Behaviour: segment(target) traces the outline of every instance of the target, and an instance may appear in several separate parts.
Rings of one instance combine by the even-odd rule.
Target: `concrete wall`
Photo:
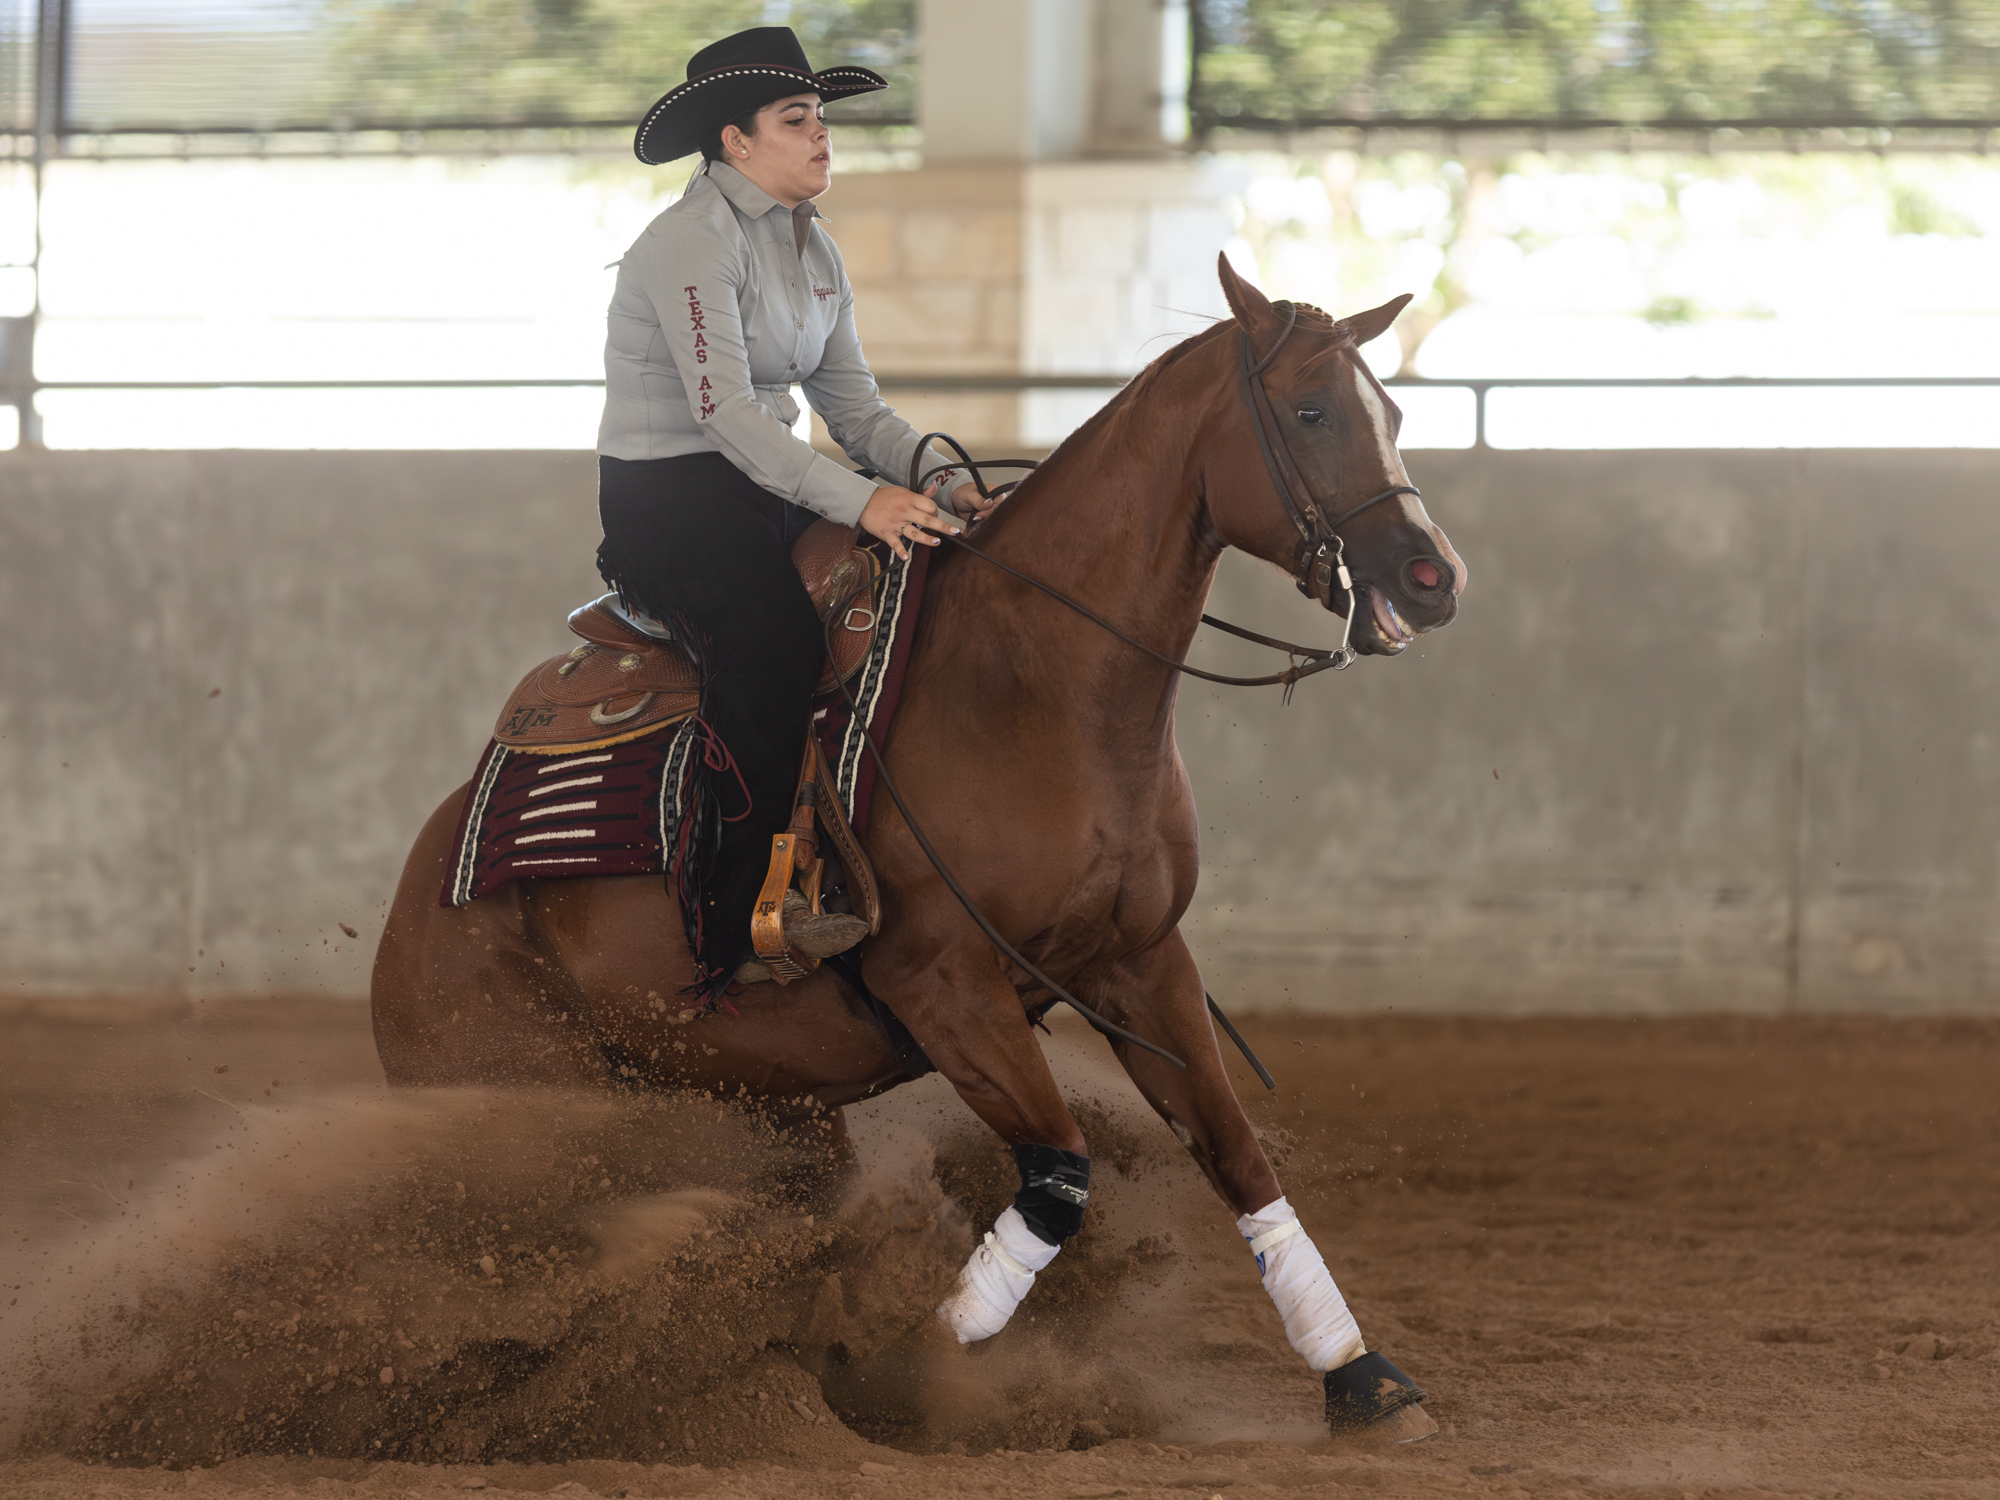
[[[1496,1010],[1912,1010],[2000,1008],[2000,818],[2000,671],[1993,648],[2000,615],[1989,572],[2000,533],[2000,459],[1970,452],[1602,453],[1416,453],[1409,466],[1472,573],[1459,622],[1395,662],[1372,661],[1302,686],[1290,711],[1190,683],[1179,714],[1184,749],[1203,799],[1206,873],[1195,929],[1213,981],[1249,997],[1282,991],[1296,1004]],[[1215,603],[1275,627],[1309,630],[1313,612],[1278,584],[1248,584],[1235,573]]]
[[[507,691],[535,661],[567,646],[562,615],[595,594],[594,460],[590,454],[21,453],[0,455],[0,696],[6,723],[0,746],[0,975],[13,990],[363,993],[380,917],[416,828],[441,797],[467,775]]]
[[[1989,559],[2000,544],[2000,457],[1957,453],[1417,453],[1411,467],[1473,571],[1460,622],[1407,657],[1309,681],[1286,709],[1275,694],[1187,685],[1179,724],[1203,812],[1205,874],[1189,929],[1217,997],[1230,1004],[1513,1010],[1979,1009],[2000,1008],[2000,844],[1990,812],[2000,777],[2000,699]],[[357,991],[406,845],[426,812],[470,770],[503,694],[529,665],[568,644],[561,616],[595,591],[591,459],[585,454],[0,454],[0,975],[12,991]],[[1210,609],[1295,639],[1328,639],[1327,622],[1261,566],[1230,558]],[[1253,649],[1214,641],[1199,648],[1208,665],[1266,663]]]

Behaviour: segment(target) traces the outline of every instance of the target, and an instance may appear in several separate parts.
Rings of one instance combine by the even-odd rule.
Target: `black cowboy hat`
[[[742,31],[705,47],[688,59],[687,78],[652,105],[637,128],[634,145],[637,158],[648,164],[663,164],[698,150],[709,132],[777,100],[798,93],[816,92],[827,102],[889,87],[884,77],[859,66],[834,67],[814,73],[794,32],[787,26],[767,26]]]

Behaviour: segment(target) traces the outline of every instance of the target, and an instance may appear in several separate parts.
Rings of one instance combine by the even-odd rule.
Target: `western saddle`
[[[623,743],[679,722],[698,711],[701,674],[669,626],[621,603],[616,594],[606,594],[568,615],[568,626],[584,643],[530,670],[509,697],[493,733],[500,745],[529,755],[569,755]],[[822,959],[879,930],[881,915],[873,873],[846,818],[814,736],[809,731],[791,825],[773,838],[770,864],[751,919],[757,965],[746,964],[740,980],[786,984],[815,970]],[[808,528],[793,548],[792,559],[823,626],[831,622],[832,658],[824,667],[814,697],[830,694],[859,670],[875,641],[881,566],[873,554],[857,545],[856,529],[823,519]],[[819,848],[823,831],[854,912],[845,922],[799,921],[839,915],[823,911],[824,892],[834,884]],[[834,935],[800,948],[785,932],[788,912],[794,925]]]

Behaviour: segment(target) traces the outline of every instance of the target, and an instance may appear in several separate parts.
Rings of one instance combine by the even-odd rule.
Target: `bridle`
[[[1273,487],[1300,539],[1291,576],[1301,593],[1330,609],[1335,584],[1347,596],[1341,642],[1332,650],[1295,644],[1254,632],[1204,613],[1200,622],[1247,640],[1285,652],[1295,659],[1285,671],[1250,678],[1216,674],[1173,659],[1134,638],[1060,590],[982,551],[959,534],[947,534],[942,539],[1043,592],[1139,651],[1179,673],[1227,686],[1283,685],[1286,704],[1297,681],[1324,670],[1345,670],[1358,654],[1350,644],[1359,602],[1338,530],[1381,503],[1402,495],[1422,496],[1411,484],[1392,486],[1327,521],[1283,439],[1263,377],[1297,325],[1298,306],[1286,301],[1272,305],[1284,311],[1285,324],[1267,352],[1257,359],[1247,327],[1239,329],[1238,386]],[[963,466],[984,498],[1003,496],[1021,481],[987,487],[981,467],[957,440],[942,432],[925,433],[912,454],[908,488],[919,492],[932,478]],[[933,440],[941,441],[959,458],[960,464],[921,470],[922,456]],[[983,467],[1034,470],[1039,462],[1028,459],[987,460]]]
[[[1326,522],[1283,438],[1263,376],[1297,326],[1297,304],[1282,302],[1273,305],[1284,310],[1285,324],[1267,352],[1257,359],[1247,327],[1239,330],[1238,383],[1270,480],[1300,538],[1291,576],[1301,593],[1330,609],[1336,581],[1348,600],[1341,645],[1331,655],[1344,657],[1334,669],[1351,664],[1354,654],[1349,644],[1358,601],[1350,572],[1344,562],[1344,542],[1338,530],[1379,504],[1401,495],[1422,496],[1415,485],[1393,485]]]
[[[1342,670],[1356,658],[1350,642],[1358,600],[1338,530],[1378,504],[1402,494],[1420,494],[1413,485],[1395,485],[1326,521],[1283,441],[1262,377],[1297,324],[1297,306],[1280,302],[1287,314],[1284,328],[1262,359],[1256,359],[1247,330],[1240,331],[1239,386],[1273,484],[1301,539],[1292,577],[1302,593],[1330,607],[1331,590],[1336,581],[1348,599],[1342,643],[1331,650],[1302,646],[1265,636],[1204,614],[1201,622],[1248,640],[1287,652],[1295,660],[1286,671],[1259,677],[1231,677],[1192,667],[1140,642],[1065,593],[980,550],[957,533],[942,538],[1042,592],[1173,671],[1220,684],[1239,686],[1284,685],[1286,703],[1297,680],[1323,670]],[[906,803],[845,679],[838,684],[876,767],[878,783],[889,793],[919,849],[990,942],[1035,983],[1083,1015],[1094,1028],[1185,1068],[1186,1063],[1168,1050],[1114,1023],[1071,994],[1011,944],[981,910],[932,845]],[[950,435],[932,431],[919,439],[911,459],[908,488],[921,492],[927,482],[957,467],[968,469],[983,498],[1006,494],[1019,480],[989,489],[977,461]],[[1275,1081],[1206,990],[1206,1005],[1270,1089]],[[961,462],[922,471],[922,457],[932,440],[942,441]],[[1038,465],[1034,459],[988,460],[985,467],[1032,470]],[[831,660],[835,611],[825,622],[828,655]]]

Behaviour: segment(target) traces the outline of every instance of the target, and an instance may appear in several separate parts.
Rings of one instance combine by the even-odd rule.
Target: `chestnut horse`
[[[1178,673],[982,559],[946,546],[934,557],[901,705],[882,750],[909,811],[990,922],[1036,966],[1110,1021],[1175,1055],[1172,1061],[1110,1036],[1112,1051],[1239,1220],[1295,1346],[1327,1379],[1330,1419],[1404,1439],[1433,1430],[1416,1387],[1363,1345],[1350,1315],[1292,1213],[1222,1065],[1198,970],[1178,927],[1197,880],[1197,814],[1173,732]],[[1221,263],[1233,317],[1163,354],[1029,476],[975,536],[980,550],[1068,595],[1168,659],[1185,658],[1223,548],[1238,547],[1288,572],[1330,611],[1346,615],[1358,651],[1391,657],[1454,617],[1466,570],[1414,495],[1394,443],[1399,414],[1355,351],[1388,328],[1407,298],[1347,320],[1268,301]],[[603,1084],[614,1076],[665,1089],[706,1089],[782,1103],[808,1096],[834,1111],[908,1080],[866,1003],[827,968],[789,986],[761,985],[690,1023],[674,994],[694,978],[677,905],[658,876],[516,882],[455,910],[437,903],[464,788],[433,813],[409,857],[375,963],[371,996],[378,1055],[392,1084]],[[1087,1193],[1087,1147],[1027,1022],[1051,997],[992,947],[919,848],[896,804],[878,794],[864,841],[882,889],[883,928],[859,956],[863,978],[982,1121],[1017,1151],[1025,1188],[966,1268],[955,1326],[962,1342],[994,1332],[1079,1218]],[[1340,589],[1326,563],[1334,516],[1353,588]]]

